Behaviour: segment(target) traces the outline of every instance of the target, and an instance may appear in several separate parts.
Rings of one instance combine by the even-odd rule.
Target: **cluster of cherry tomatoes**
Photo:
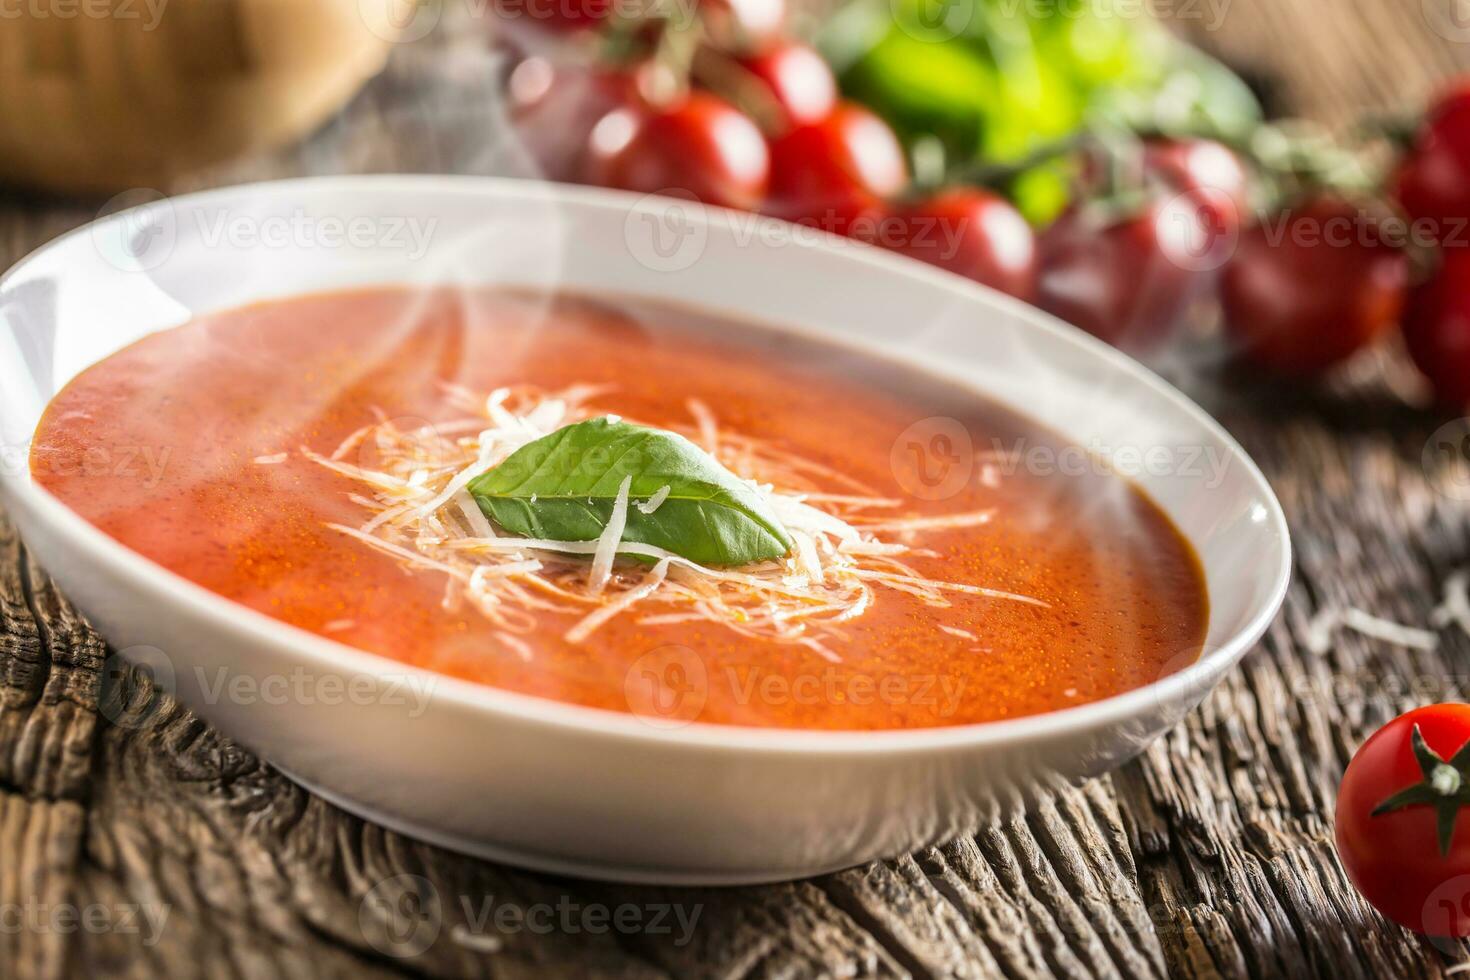
[[[513,122],[541,172],[548,177],[643,192],[692,196],[705,204],[761,212],[901,252],[1026,300],[1122,348],[1141,353],[1158,348],[1196,318],[1219,315],[1239,358],[1277,374],[1299,378],[1319,374],[1402,323],[1409,350],[1446,403],[1470,404],[1470,286],[1470,232],[1455,224],[1470,219],[1470,88],[1450,93],[1432,110],[1385,188],[1369,196],[1306,182],[1262,208],[1260,162],[1245,151],[1203,138],[1135,138],[1124,152],[1086,139],[1062,150],[1076,175],[1076,200],[1044,228],[1035,231],[1004,196],[961,175],[916,187],[904,148],[890,126],[867,108],[842,98],[832,71],[814,49],[787,36],[785,0],[706,0],[684,8],[692,23],[680,24],[655,0],[643,12],[618,10],[619,0],[503,0],[528,29],[511,35],[520,55],[507,80]],[[1428,250],[1390,233],[1391,220],[1429,222],[1435,229]]]
[[[1030,300],[1037,289],[1036,239],[1030,226],[1004,197],[981,188],[959,187],[911,197],[907,154],[889,125],[863,106],[840,98],[832,71],[815,49],[785,36],[783,0],[721,0],[701,4],[702,31],[691,57],[675,68],[656,56],[615,66],[555,65],[545,54],[522,59],[509,76],[512,115],[539,168],[548,176],[640,192],[690,195],[705,204],[755,211],[892,248]],[[571,19],[541,18],[539,22],[575,32],[603,22],[584,13]]]
[[[1221,285],[1226,323],[1241,341],[1245,355],[1281,372],[1303,376],[1318,373],[1401,325],[1408,352],[1446,407],[1470,406],[1470,182],[1470,85],[1447,89],[1403,142],[1378,183],[1351,196],[1326,189],[1286,202],[1273,213],[1262,215],[1244,232]]]
[[[1429,223],[1438,230],[1439,245],[1432,275],[1411,292],[1403,320],[1405,341],[1415,363],[1430,380],[1442,402],[1455,408],[1470,404],[1470,84],[1449,88],[1431,108],[1395,175],[1395,194],[1405,212],[1417,221]]]

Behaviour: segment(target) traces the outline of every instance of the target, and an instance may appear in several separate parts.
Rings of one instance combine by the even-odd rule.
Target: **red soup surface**
[[[498,688],[580,705],[643,714],[676,696],[673,720],[812,729],[893,729],[963,724],[1024,716],[1105,698],[1152,682],[1196,659],[1208,620],[1202,571],[1187,541],[1144,494],[1118,475],[1010,465],[1017,449],[1063,449],[1061,437],[969,390],[873,356],[770,329],[640,302],[499,291],[426,293],[384,289],[302,297],[216,314],[146,338],[83,372],[56,397],[35,434],[30,465],[38,482],[107,534],[178,575],[278,620],[399,661]],[[565,636],[583,612],[538,610],[512,641],[472,603],[452,602],[445,571],[413,566],[327,525],[365,526],[361,483],[308,458],[301,448],[326,455],[381,418],[446,424],[466,414],[446,393],[526,385],[554,391],[577,385],[605,386],[591,399],[597,410],[688,432],[693,398],[709,408],[721,429],[806,462],[818,487],[841,496],[858,484],[891,501],[887,515],[904,521],[989,510],[989,523],[899,534],[913,549],[901,559],[919,576],[1029,596],[1035,604],[954,591],[938,606],[906,591],[875,585],[870,605],[819,646],[779,640],[706,619],[653,615],[676,607],[655,602],[615,617],[578,643]],[[618,575],[637,582],[649,564],[623,560]],[[669,688],[639,693],[646,678]],[[849,478],[822,486],[826,470]]]

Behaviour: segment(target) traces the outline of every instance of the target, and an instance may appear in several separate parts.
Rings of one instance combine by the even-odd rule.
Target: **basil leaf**
[[[475,478],[467,487],[485,514],[511,533],[537,538],[568,541],[596,541],[608,524],[622,480],[631,477],[629,506],[622,540],[653,545],[701,564],[732,565],[785,557],[792,548],[792,540],[758,492],[684,437],[662,430],[599,418],[567,426],[519,449],[494,468]],[[644,514],[635,504],[659,493],[666,486],[670,493],[652,513]]]

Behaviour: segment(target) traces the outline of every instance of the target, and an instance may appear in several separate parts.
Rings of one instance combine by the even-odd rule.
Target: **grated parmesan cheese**
[[[610,577],[612,565],[626,525],[631,476],[625,476],[620,484],[608,522],[596,544],[589,579],[589,590],[592,595],[599,595],[605,587]]]
[[[646,501],[635,505],[640,512],[646,515],[652,515],[667,500],[671,492],[671,486],[665,484]]]
[[[1437,648],[1438,638],[1433,632],[1404,625],[1376,616],[1355,607],[1342,608],[1330,606],[1318,611],[1309,622],[1303,638],[1308,651],[1320,655],[1328,652],[1332,646],[1334,635],[1339,628],[1347,628],[1366,636],[1404,647],[1428,651]]]
[[[583,642],[597,628],[640,601],[652,595],[666,577],[672,560],[665,557],[657,563],[644,581],[636,588],[625,593],[620,597],[589,614],[565,634],[568,642],[577,643]]]
[[[531,647],[523,639],[505,631],[497,631],[494,635],[497,641],[503,644],[525,662],[529,662],[534,659],[534,653]]]
[[[1431,613],[1431,625],[1442,628],[1452,624],[1470,636],[1470,572],[1462,570],[1451,574],[1445,582],[1443,600]]]
[[[719,431],[713,414],[710,410],[702,401],[695,399],[689,399],[686,404],[698,427],[699,441],[707,453],[718,458],[719,442]]]
[[[577,616],[565,638],[579,644],[611,619],[642,605],[660,606],[639,617],[639,624],[715,622],[743,636],[800,645],[826,660],[841,661],[833,646],[846,640],[841,625],[864,614],[876,600],[875,588],[903,591],[938,609],[951,606],[950,593],[1045,606],[1043,601],[1014,593],[926,578],[902,560],[936,554],[881,535],[892,532],[906,539],[932,529],[981,526],[992,518],[992,511],[917,518],[891,515],[901,502],[879,496],[858,481],[759,440],[720,430],[706,405],[689,403],[698,428],[684,431],[714,451],[716,459],[760,493],[790,533],[795,546],[787,558],[735,568],[708,567],[654,546],[623,539],[630,505],[649,515],[666,502],[672,489],[665,485],[645,501],[631,501],[631,477],[622,481],[607,525],[596,541],[561,541],[507,536],[488,519],[466,489],[471,481],[523,446],[567,424],[598,416],[585,403],[604,389],[581,385],[551,394],[528,386],[498,389],[487,396],[445,384],[448,401],[470,416],[405,432],[380,412],[378,422],[353,433],[327,457],[303,447],[304,457],[358,484],[349,499],[365,510],[362,526],[326,525],[402,563],[405,568],[446,574],[445,608],[466,602],[492,623],[505,648],[525,660],[534,653],[523,639],[548,614]],[[618,559],[632,557],[656,562],[645,574]],[[344,461],[358,446],[372,446],[353,464]]]

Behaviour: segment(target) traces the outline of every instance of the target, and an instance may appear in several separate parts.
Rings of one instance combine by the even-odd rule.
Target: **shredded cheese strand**
[[[377,423],[353,432],[327,456],[302,447],[301,456],[354,482],[360,490],[348,496],[367,513],[362,526],[327,525],[412,568],[445,573],[447,609],[465,601],[493,624],[505,649],[526,660],[533,651],[520,637],[533,631],[541,614],[579,615],[564,637],[579,644],[608,622],[638,605],[659,604],[664,608],[639,617],[639,624],[715,622],[742,636],[800,645],[827,660],[840,661],[834,646],[847,640],[840,625],[862,616],[875,602],[874,586],[905,592],[936,608],[951,607],[950,592],[1046,607],[1042,600],[1006,591],[928,579],[899,558],[939,557],[908,542],[929,529],[979,527],[992,519],[993,511],[934,516],[871,515],[871,510],[895,510],[902,502],[874,494],[861,483],[760,440],[720,430],[706,405],[690,403],[698,440],[764,497],[793,538],[792,555],[735,569],[706,566],[652,545],[622,540],[631,506],[648,515],[667,502],[673,489],[665,485],[645,501],[631,500],[631,477],[622,480],[609,521],[595,542],[508,537],[487,518],[466,488],[472,480],[526,444],[572,422],[596,416],[586,401],[606,390],[582,386],[551,393],[527,386],[500,389],[485,396],[446,384],[448,402],[469,415],[404,433],[379,411]],[[653,568],[641,577],[619,571],[619,558],[653,559]],[[965,639],[969,631],[941,627],[946,633]]]
[[[608,522],[597,542],[589,577],[589,593],[594,596],[601,595],[610,577],[613,561],[626,526],[631,480],[631,475],[624,477],[620,484]]]

